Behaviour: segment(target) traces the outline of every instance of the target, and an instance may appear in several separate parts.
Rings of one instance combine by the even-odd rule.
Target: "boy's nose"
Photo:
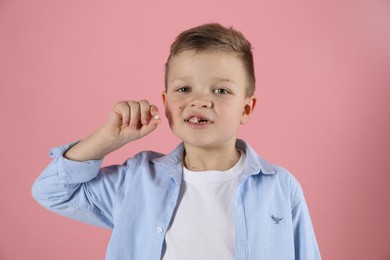
[[[203,96],[197,96],[192,98],[191,103],[191,107],[202,108],[212,108],[213,104],[209,96],[205,96],[201,95]]]

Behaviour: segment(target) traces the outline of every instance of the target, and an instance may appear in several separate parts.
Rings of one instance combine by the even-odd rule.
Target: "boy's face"
[[[167,77],[167,89],[163,93],[163,99],[168,120],[172,131],[187,145],[209,148],[235,144],[237,132],[240,124],[245,124],[251,115],[256,101],[255,97],[246,97],[247,77],[242,62],[236,55],[228,53],[207,51],[198,53],[188,49],[171,58],[169,66],[169,73]]]

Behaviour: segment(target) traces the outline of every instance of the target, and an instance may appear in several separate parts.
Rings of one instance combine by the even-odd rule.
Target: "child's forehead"
[[[228,70],[239,67],[243,68],[243,63],[236,53],[217,51],[202,51],[190,50],[186,50],[172,57],[169,63],[170,71],[178,72],[187,70],[191,68],[197,67],[208,68],[217,66],[219,71]]]
[[[167,82],[168,84],[179,83],[189,83],[197,81],[210,82],[222,82],[235,84],[239,84],[246,80],[246,73],[242,61],[238,59],[236,54],[224,52],[199,52],[191,50],[192,51],[184,51],[171,59]]]
[[[197,54],[191,55],[193,54],[185,55],[183,54],[182,56],[178,56],[173,59],[170,64],[171,69],[175,71],[185,71],[191,69],[197,68],[198,69],[203,68],[207,71],[204,72],[211,72],[207,69],[215,69],[219,71],[235,69],[242,66],[242,62],[239,60],[231,56],[222,55],[202,54]]]

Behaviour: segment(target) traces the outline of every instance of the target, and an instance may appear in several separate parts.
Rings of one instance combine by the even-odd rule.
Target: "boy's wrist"
[[[115,137],[109,134],[109,132],[105,125],[104,127],[99,128],[95,133],[90,136],[90,140],[89,140],[97,150],[101,157],[102,158],[108,154],[118,149],[127,143],[119,137]]]
[[[116,150],[125,144],[118,139],[111,136],[107,134],[105,127],[103,126],[95,132],[72,147],[64,154],[64,157],[71,160],[77,161],[98,160],[103,159],[107,155],[115,150]]]

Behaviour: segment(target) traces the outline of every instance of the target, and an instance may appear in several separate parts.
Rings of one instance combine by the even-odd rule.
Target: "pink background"
[[[207,22],[219,22],[240,29],[253,44],[257,77],[257,94],[259,101],[256,113],[250,123],[242,128],[240,135],[268,160],[285,166],[300,180],[305,192],[323,259],[338,260],[353,259],[390,260],[390,190],[390,172],[385,165],[389,161],[390,105],[390,2],[385,0],[349,0],[315,1],[308,0],[226,1],[117,1],[1,0],[0,5],[0,75],[1,161],[0,202],[1,208],[0,259],[10,260],[19,259],[103,259],[111,232],[58,216],[42,208],[31,198],[31,184],[51,159],[47,156],[49,148],[85,137],[103,123],[115,102],[122,100],[147,98],[162,109],[160,94],[163,88],[163,70],[170,43],[180,31]],[[120,163],[137,151],[149,149],[168,152],[178,143],[165,120],[158,130],[148,137],[118,151],[106,158],[105,164]]]

